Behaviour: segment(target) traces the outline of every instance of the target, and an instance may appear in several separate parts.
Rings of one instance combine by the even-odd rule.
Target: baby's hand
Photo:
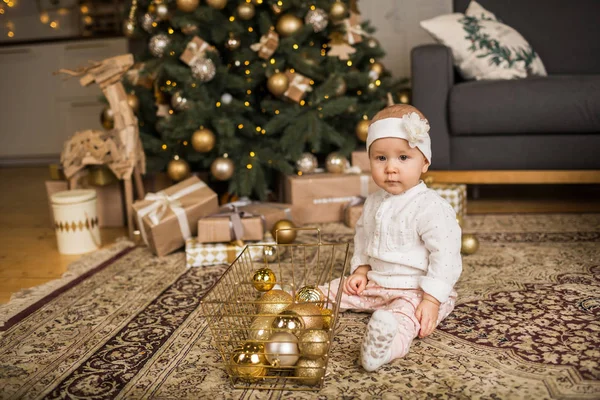
[[[360,273],[354,273],[345,279],[343,289],[344,293],[351,295],[360,295],[365,288],[368,281],[367,275]]]
[[[434,331],[436,327],[440,304],[438,300],[428,294],[424,294],[423,300],[421,302],[418,306],[415,312],[415,317],[420,321],[420,326],[419,337],[423,338],[429,335]]]

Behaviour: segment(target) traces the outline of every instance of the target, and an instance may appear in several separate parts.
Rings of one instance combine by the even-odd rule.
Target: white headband
[[[431,165],[431,141],[428,133],[430,128],[427,120],[421,119],[417,113],[412,112],[399,118],[395,117],[384,118],[373,123],[369,126],[366,147],[368,152],[371,145],[375,140],[383,138],[399,138],[407,140],[411,148],[417,147],[423,154]]]

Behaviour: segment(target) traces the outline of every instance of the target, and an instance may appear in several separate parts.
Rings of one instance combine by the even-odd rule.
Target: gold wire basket
[[[222,358],[222,364],[235,388],[279,390],[320,390],[323,386],[342,294],[341,285],[334,294],[330,283],[333,279],[341,277],[347,272],[349,243],[322,243],[320,230],[316,228],[296,228],[295,230],[317,230],[318,242],[310,244],[248,244],[218,281],[205,296],[201,302],[215,344]],[[257,291],[254,278],[257,271],[268,267],[276,276],[276,286],[268,291]],[[251,248],[260,247],[261,260],[251,256]],[[267,293],[280,295],[287,291],[286,299],[269,297]]]

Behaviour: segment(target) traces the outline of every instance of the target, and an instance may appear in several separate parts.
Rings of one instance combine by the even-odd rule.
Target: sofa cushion
[[[535,77],[518,80],[484,81],[471,81],[457,84],[450,90],[449,107],[450,130],[453,135],[485,135],[535,133],[564,133],[577,132],[581,133],[594,132],[600,133],[600,75],[578,75],[574,76],[557,75],[545,77]]]
[[[490,11],[503,22],[516,30],[527,39],[543,61],[548,74],[600,74],[600,39],[600,25],[599,21],[600,9],[600,0],[574,0],[570,1],[560,0],[477,0],[484,8]],[[471,0],[453,0],[453,12],[464,13]]]

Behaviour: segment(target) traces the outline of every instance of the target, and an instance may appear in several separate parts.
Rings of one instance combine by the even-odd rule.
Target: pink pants
[[[349,295],[342,293],[340,305],[340,311],[351,310],[372,312],[379,309],[387,310],[393,313],[399,323],[399,330],[392,343],[392,349],[391,360],[402,357],[406,355],[414,338],[418,336],[420,325],[419,321],[415,316],[415,311],[423,296],[423,291],[419,289],[388,289],[369,281],[361,295]],[[457,293],[453,291],[448,300],[440,305],[436,326],[453,311]],[[328,285],[321,287],[325,294],[329,288],[330,300],[334,301],[340,282],[339,278],[334,280]]]

